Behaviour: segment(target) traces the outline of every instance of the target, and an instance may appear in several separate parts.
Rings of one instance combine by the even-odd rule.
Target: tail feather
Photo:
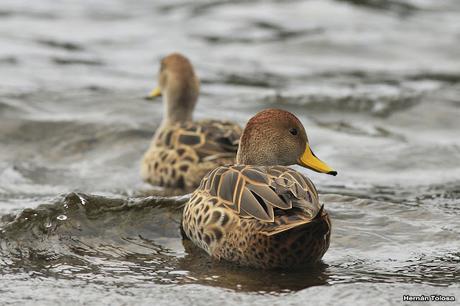
[[[311,219],[307,219],[299,220],[295,222],[291,222],[286,224],[276,225],[274,225],[270,227],[264,228],[263,230],[259,231],[259,233],[267,236],[272,236],[288,231],[292,229],[297,228],[313,223],[315,223],[322,220],[323,211],[324,209],[324,205],[322,205],[315,217]]]
[[[321,206],[318,212],[314,218],[313,218],[314,220],[322,217],[323,212],[324,208],[324,204],[322,205]]]

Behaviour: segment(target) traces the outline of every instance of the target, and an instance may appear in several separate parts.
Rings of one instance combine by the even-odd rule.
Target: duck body
[[[286,268],[311,264],[319,261],[327,250],[330,242],[331,224],[328,214],[320,205],[316,188],[309,179],[293,169],[285,166],[252,166],[237,165],[220,167],[209,173],[202,181],[199,187],[192,195],[185,207],[182,226],[187,237],[213,257],[248,266],[259,268]]]
[[[210,171],[219,166],[234,163],[238,145],[241,129],[238,124],[229,121],[209,120],[178,122],[163,125],[156,131],[149,148],[142,159],[141,168],[141,175],[143,180],[154,185],[177,188],[193,188],[198,186],[202,178]]]

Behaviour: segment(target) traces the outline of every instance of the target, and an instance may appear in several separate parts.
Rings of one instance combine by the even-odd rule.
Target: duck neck
[[[193,113],[196,103],[197,99],[197,95],[187,92],[179,94],[170,92],[167,92],[163,98],[164,112],[164,116],[163,123],[171,124],[172,123],[192,121],[193,119]]]
[[[264,152],[259,152],[259,154],[253,154],[239,149],[237,154],[236,163],[239,164],[244,165],[265,166],[277,165],[281,163],[279,163],[273,158],[272,154]]]
[[[267,150],[261,150],[261,148],[253,144],[246,141],[241,137],[240,142],[237,154],[236,161],[237,164],[247,165],[264,166],[276,165],[279,164],[276,159],[274,152]]]

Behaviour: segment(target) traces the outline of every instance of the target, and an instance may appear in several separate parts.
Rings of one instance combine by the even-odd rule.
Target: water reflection
[[[327,283],[328,277],[325,273],[327,265],[321,262],[310,267],[301,268],[290,270],[262,270],[240,267],[233,264],[220,261],[213,260],[203,251],[197,248],[188,240],[183,240],[183,244],[186,254],[183,258],[180,258],[178,265],[179,269],[188,271],[188,277],[195,282],[208,285],[251,292],[268,292],[279,293],[289,291],[296,291],[313,286],[322,285]]]

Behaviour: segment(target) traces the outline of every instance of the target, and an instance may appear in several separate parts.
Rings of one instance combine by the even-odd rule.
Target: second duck
[[[164,112],[164,119],[154,135],[150,147],[144,155],[141,166],[141,176],[145,181],[155,185],[178,188],[188,188],[197,187],[205,174],[219,165],[234,164],[239,140],[242,131],[239,125],[232,122],[219,120],[209,120],[193,121],[193,113],[199,94],[200,83],[189,60],[184,56],[178,53],[173,53],[162,59],[158,79],[158,86],[149,94],[149,98],[163,96]]]

